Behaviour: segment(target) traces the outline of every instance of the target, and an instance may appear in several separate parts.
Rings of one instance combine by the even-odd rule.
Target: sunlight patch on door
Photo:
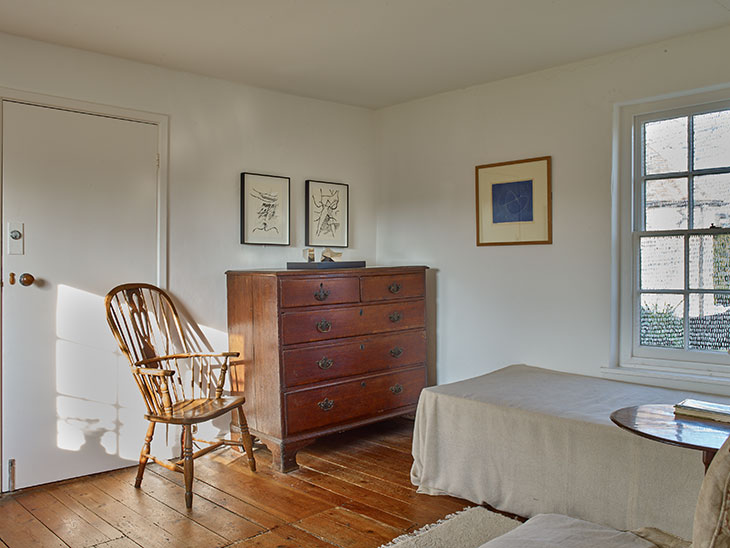
[[[106,322],[103,297],[69,286],[59,285],[56,311],[56,378],[57,446],[64,450],[79,451],[90,457],[95,454],[115,455],[126,460],[137,461],[147,424],[143,414],[143,402],[131,375],[126,358],[121,355]],[[162,455],[171,454],[165,447],[165,438],[154,439],[155,450]]]
[[[56,316],[56,380],[57,446],[61,449],[82,453],[86,456],[117,456],[128,461],[137,461],[148,423],[144,418],[145,407],[138,388],[134,382],[127,359],[121,354],[106,321],[103,297],[83,290],[64,285],[58,285]],[[200,325],[191,341],[196,351],[227,351],[227,332]],[[159,457],[168,458],[179,455],[179,428],[173,426],[168,430],[161,424],[156,430],[151,451]],[[199,438],[211,439],[228,432],[230,416],[225,415],[210,423],[200,425]]]

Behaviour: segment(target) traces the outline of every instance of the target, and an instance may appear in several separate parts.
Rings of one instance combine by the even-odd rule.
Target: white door
[[[3,231],[2,346],[2,488],[6,491],[133,464],[137,460],[144,435],[139,399],[131,382],[128,365],[121,360],[104,318],[103,295],[116,284],[135,281],[157,283],[158,223],[157,215],[158,167],[158,125],[4,100],[2,104],[2,209]],[[22,285],[21,275],[27,272],[36,279],[31,285]]]

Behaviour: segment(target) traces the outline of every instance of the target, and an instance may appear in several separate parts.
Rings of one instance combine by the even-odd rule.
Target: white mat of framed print
[[[290,178],[263,174],[244,172],[241,176],[241,243],[248,244],[271,245],[290,245]]]
[[[552,244],[552,234],[551,156],[476,166],[476,202],[477,246],[533,244]]]
[[[310,246],[347,247],[349,235],[349,188],[347,184],[310,180],[306,180],[306,196],[307,202],[305,211],[306,229],[305,245]]]

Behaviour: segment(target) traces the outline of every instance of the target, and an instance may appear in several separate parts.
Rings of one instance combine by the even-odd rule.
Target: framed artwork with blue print
[[[476,166],[476,202],[477,246],[502,245],[552,244],[552,219],[551,156],[535,158]]]

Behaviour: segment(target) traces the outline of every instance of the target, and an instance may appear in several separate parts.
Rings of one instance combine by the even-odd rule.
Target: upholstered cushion
[[[608,527],[558,514],[539,514],[515,529],[482,545],[480,548],[632,548],[656,548],[654,544],[631,533],[619,531]]]
[[[658,529],[648,527],[650,528],[642,528],[638,530],[630,531],[634,534],[651,542],[657,546],[657,548],[691,548],[691,542]]]
[[[727,548],[730,544],[730,525],[729,520],[730,500],[730,437],[722,446],[711,463],[702,483],[695,512],[693,528],[693,539],[692,548]]]

